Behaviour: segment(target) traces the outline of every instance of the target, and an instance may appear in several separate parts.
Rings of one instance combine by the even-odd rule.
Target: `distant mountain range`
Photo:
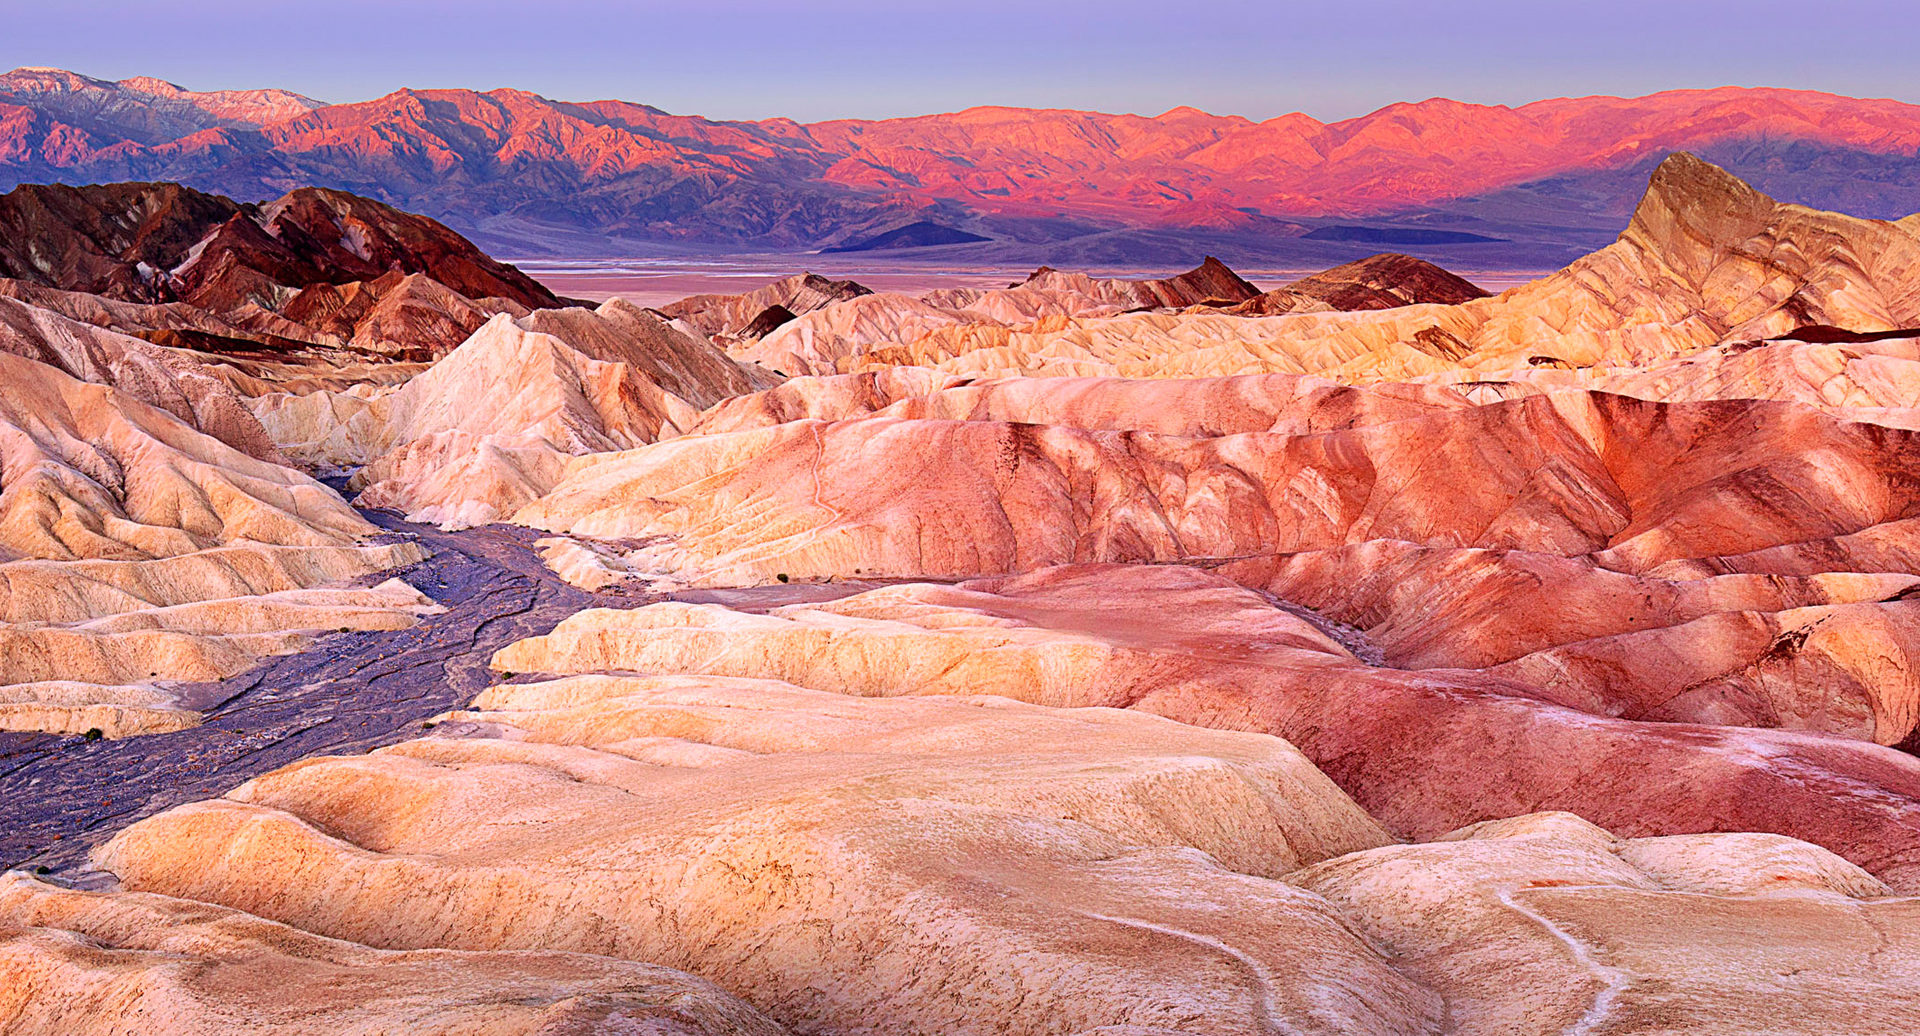
[[[1920,105],[1801,91],[1735,88],[1551,100],[1512,108],[1427,99],[1328,124],[1297,113],[1260,122],[1180,108],[1155,117],[995,107],[892,120],[726,122],[676,115],[630,101],[561,102],[516,90],[402,90],[371,101],[333,106],[282,90],[195,92],[146,77],[110,83],[57,69],[20,69],[0,76],[0,183],[171,180],[253,202],[308,185],[345,189],[439,218],[499,253],[589,256],[688,250],[887,248],[911,256],[1088,264],[1188,260],[1202,250],[1235,261],[1339,261],[1387,247],[1469,264],[1555,265],[1611,239],[1661,157],[1690,149],[1782,199],[1885,219],[1920,210]]]

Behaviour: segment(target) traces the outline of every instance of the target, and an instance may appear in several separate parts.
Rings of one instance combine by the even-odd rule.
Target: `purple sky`
[[[714,0],[624,4],[585,0],[515,3],[432,0],[254,0],[0,0],[0,67],[51,64],[107,79],[152,74],[197,89],[282,86],[331,101],[362,100],[402,86],[519,87],[561,99],[623,98],[710,117],[878,117],[944,111],[979,104],[1069,107],[1154,114],[1180,104],[1260,118],[1298,110],[1326,119],[1357,115],[1393,101],[1443,95],[1476,102],[1516,104],[1545,97],[1731,84],[1792,86],[1920,102],[1920,66],[1910,50],[1920,35],[1920,5],[1910,0],[1688,0],[1590,2],[1486,0],[1252,2],[1201,0],[928,3],[911,0]]]

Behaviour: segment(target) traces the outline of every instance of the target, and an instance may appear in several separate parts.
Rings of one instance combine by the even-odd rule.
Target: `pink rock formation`
[[[516,518],[539,529],[599,538],[655,538],[646,555],[659,573],[701,583],[765,582],[778,573],[815,578],[837,575],[958,576],[1011,572],[1070,561],[1164,561],[1315,550],[1382,537],[1439,545],[1523,548],[1564,555],[1594,553],[1605,566],[1636,572],[1679,559],[1728,554],[1849,533],[1906,516],[1913,503],[1901,472],[1915,446],[1911,433],[1838,422],[1817,412],[1774,403],[1659,404],[1600,394],[1568,392],[1314,434],[1244,433],[1205,438],[1034,425],[879,418],[825,424],[809,422],[679,440],[576,462],[566,479]],[[1742,487],[1765,482],[1783,489],[1761,496]],[[1473,492],[1460,493],[1461,472],[1471,472]]]
[[[1059,708],[1119,707],[1151,712],[1202,727],[1262,731],[1286,737],[1395,834],[1424,840],[1469,823],[1542,810],[1571,811],[1619,834],[1637,837],[1717,831],[1777,832],[1825,846],[1900,889],[1920,888],[1920,760],[1870,743],[1781,731],[1616,719],[1565,708],[1521,680],[1461,670],[1408,671],[1367,665],[1320,628],[1218,576],[1179,566],[1072,566],[958,585],[907,584],[754,616],[715,605],[660,604],[639,609],[582,611],[545,637],[522,641],[494,658],[500,670],[559,674],[630,671],[767,677],[852,696],[996,693]]]

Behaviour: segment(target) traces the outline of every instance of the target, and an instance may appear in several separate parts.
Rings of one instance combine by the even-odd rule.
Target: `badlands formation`
[[[1920,219],[1873,221],[1778,203],[1694,156],[1664,161],[1616,244],[1498,297],[1422,260],[1386,254],[1263,290],[1212,259],[1177,277],[1127,282],[1044,268],[1011,287],[893,294],[802,273],[743,295],[697,296],[658,310],[560,300],[432,222],[325,191],[252,207],[149,185],[31,193],[15,204],[61,253],[0,280],[1,721],[9,818],[118,762],[204,745],[233,708],[279,701],[252,667],[308,658],[332,721],[411,662],[404,636],[468,638],[460,672],[483,686],[335,751],[181,777],[142,804],[48,835],[0,883],[0,1026],[7,1033],[233,1032],[1023,1034],[1907,1033],[1920,999]],[[548,604],[477,613],[446,567],[488,556]]]

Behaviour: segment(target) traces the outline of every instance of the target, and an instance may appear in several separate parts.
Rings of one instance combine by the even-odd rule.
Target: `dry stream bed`
[[[313,755],[363,752],[419,735],[425,719],[467,703],[496,678],[486,666],[494,651],[517,640],[544,633],[581,607],[641,605],[647,598],[582,592],[553,576],[531,548],[532,531],[496,525],[451,533],[403,521],[388,512],[366,511],[365,516],[394,536],[415,538],[430,554],[426,561],[375,578],[400,577],[447,609],[405,630],[325,634],[306,652],[276,658],[231,679],[182,689],[184,701],[205,711],[205,722],[190,730],[113,740],[0,731],[0,870],[47,868],[46,877],[82,886],[105,884],[111,879],[87,869],[88,853],[124,827],[179,803],[216,796],[258,775]]]

